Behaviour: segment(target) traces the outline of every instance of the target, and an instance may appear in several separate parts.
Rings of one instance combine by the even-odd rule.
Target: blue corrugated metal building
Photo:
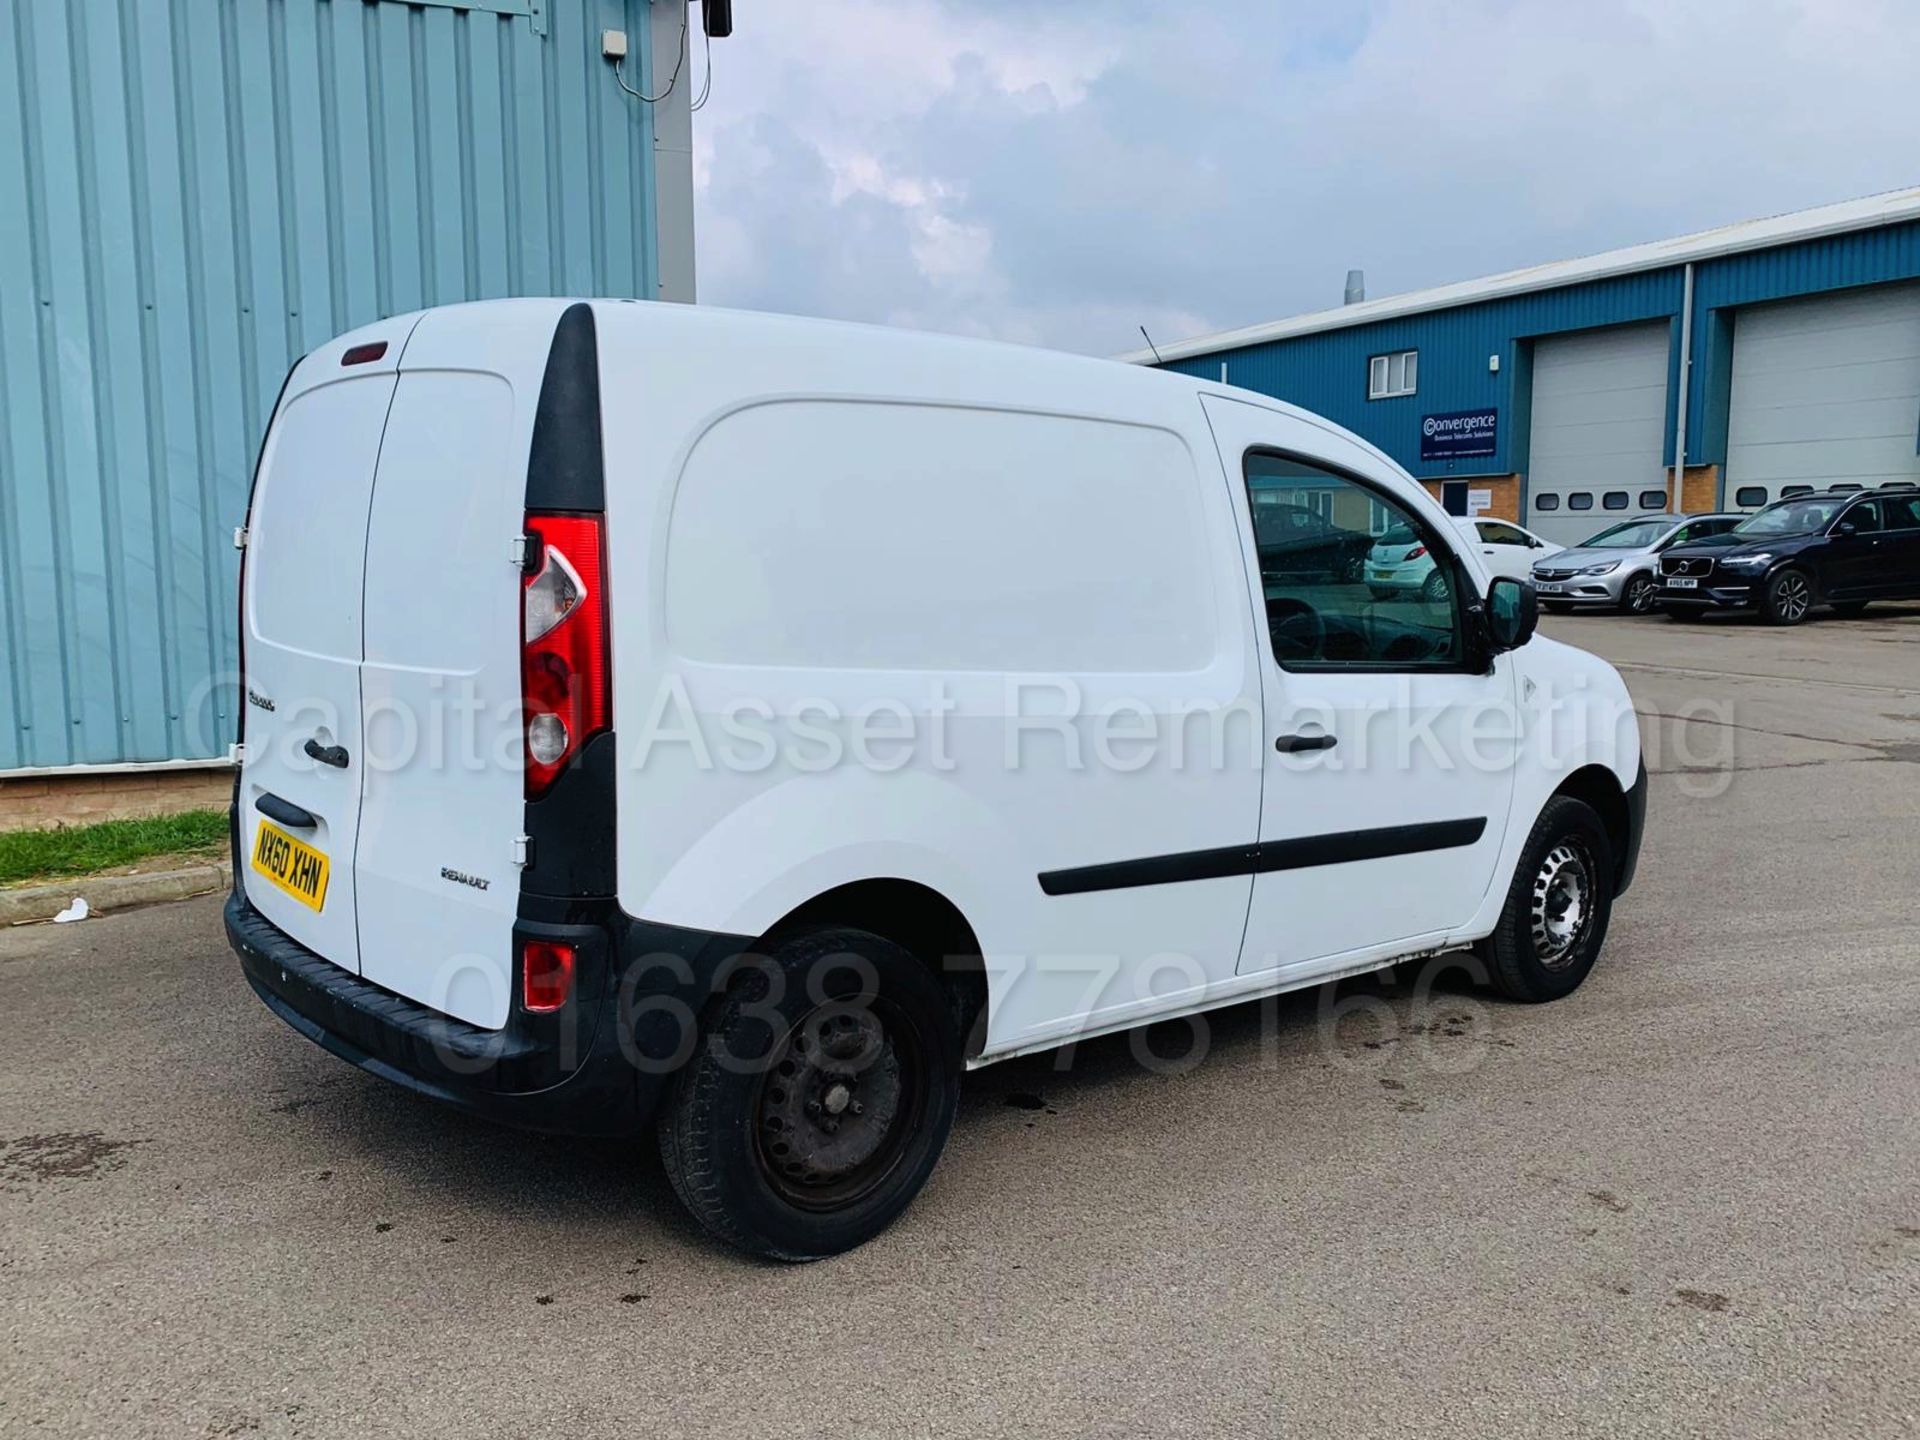
[[[1678,492],[1685,509],[1749,508],[1802,485],[1876,484],[1920,478],[1920,189],[1840,204],[1214,335],[1126,357],[1264,392],[1321,414],[1372,440],[1457,509],[1484,508],[1571,544],[1623,515],[1666,507]],[[1674,437],[1685,434],[1678,468]]]
[[[0,456],[0,772],[221,756],[233,731],[235,528],[242,516],[255,448],[284,372],[314,343],[382,316],[474,297],[568,293],[692,299],[691,169],[684,82],[657,105],[633,98],[602,54],[602,31],[624,30],[631,48],[620,77],[657,96],[685,52],[687,10],[676,0],[0,0]]]

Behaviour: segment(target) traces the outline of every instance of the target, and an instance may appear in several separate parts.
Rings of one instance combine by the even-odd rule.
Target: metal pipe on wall
[[[1678,514],[1685,513],[1683,488],[1687,440],[1691,359],[1694,282],[1694,263],[1688,262],[1684,270],[1675,439],[1669,511]]]

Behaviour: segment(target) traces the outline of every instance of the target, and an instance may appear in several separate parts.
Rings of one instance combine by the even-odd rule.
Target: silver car
[[[1605,607],[1639,615],[1653,609],[1657,596],[1656,562],[1659,554],[1671,546],[1723,533],[1747,517],[1743,512],[1690,516],[1666,514],[1646,515],[1612,525],[1578,545],[1534,563],[1531,580],[1546,608]]]

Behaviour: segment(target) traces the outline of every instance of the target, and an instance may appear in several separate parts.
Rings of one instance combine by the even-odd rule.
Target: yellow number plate
[[[259,827],[251,867],[302,903],[318,913],[323,907],[329,879],[329,861],[326,855],[263,820]]]

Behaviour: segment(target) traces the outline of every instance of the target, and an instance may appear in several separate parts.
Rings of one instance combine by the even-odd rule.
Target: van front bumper
[[[569,1001],[555,1014],[530,1014],[516,1005],[501,1031],[476,1028],[365,980],[294,941],[264,917],[236,886],[225,907],[226,931],[250,985],[269,1009],[299,1033],[344,1060],[417,1093],[490,1119],[532,1130],[583,1135],[632,1135],[646,1126],[670,1076],[692,1050],[695,1023],[721,961],[750,947],[747,939],[636,921],[609,901],[546,901],[524,896],[514,931],[516,956],[526,938],[562,940],[576,948],[575,985]]]
[[[1649,780],[1644,758],[1639,763],[1635,782],[1626,793],[1627,822],[1624,848],[1616,861],[1617,869],[1615,893],[1616,898],[1627,891],[1632,884],[1637,870],[1644,834]]]

